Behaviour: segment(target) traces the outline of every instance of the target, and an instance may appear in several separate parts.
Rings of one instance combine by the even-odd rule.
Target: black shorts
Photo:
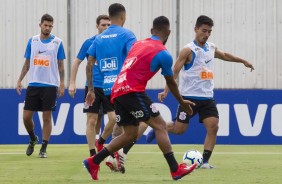
[[[202,123],[204,119],[210,117],[214,117],[219,118],[219,116],[215,101],[214,99],[204,100],[197,100],[189,98],[186,98],[182,97],[186,100],[188,100],[195,103],[196,104],[195,106],[191,106],[193,110],[193,114],[190,116],[179,104],[178,107],[176,119],[180,122],[188,124],[190,119],[198,113],[199,115],[199,122]]]
[[[95,100],[92,106],[88,106],[90,107],[86,109],[84,107],[83,112],[85,113],[89,112],[92,113],[97,113],[102,114],[106,112],[110,112],[114,111],[114,107],[113,104],[110,103],[110,96],[105,96],[102,88],[94,88],[95,98]],[[85,86],[85,91],[84,102],[86,97],[86,96],[88,92],[88,86]]]
[[[24,110],[37,111],[55,111],[56,109],[57,89],[58,88],[54,86],[48,87],[42,87],[28,86],[26,92],[25,102],[24,106]]]
[[[133,92],[135,93],[131,93],[120,96],[114,99],[114,104],[116,116],[117,124],[120,126],[133,125],[138,126],[140,121],[145,121],[149,120],[150,117],[156,117],[160,114],[156,107],[152,101],[147,95],[146,93],[142,92]]]

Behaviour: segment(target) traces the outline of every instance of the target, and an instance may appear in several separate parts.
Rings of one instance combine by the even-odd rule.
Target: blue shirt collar
[[[151,38],[153,40],[160,40],[160,38],[154,35],[152,35]]]
[[[208,44],[206,42],[204,47],[203,45],[203,47],[198,45],[196,41],[195,40],[193,41],[195,45],[201,48],[205,51],[208,51]]]

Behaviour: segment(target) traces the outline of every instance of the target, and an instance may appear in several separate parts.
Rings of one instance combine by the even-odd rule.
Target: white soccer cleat
[[[115,158],[114,159],[111,155],[107,157],[105,164],[109,167],[111,171],[116,172],[120,171],[119,170],[118,168],[116,159]]]
[[[117,166],[119,171],[124,174],[125,172],[125,166],[126,158],[126,154],[123,153],[123,149],[121,149],[117,152],[115,152],[115,157],[117,162]]]
[[[203,163],[200,168],[203,169],[213,169],[216,168],[208,163]]]

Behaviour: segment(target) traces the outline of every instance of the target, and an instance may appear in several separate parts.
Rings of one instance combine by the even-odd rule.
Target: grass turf
[[[39,145],[35,146],[35,152],[29,157],[25,155],[25,150],[27,145],[0,145],[0,184],[36,184],[77,183],[93,183],[86,169],[82,165],[82,161],[89,155],[87,145],[57,145],[49,144],[47,152],[48,159],[38,159]],[[270,146],[263,145],[259,146],[247,145],[248,146],[227,145],[217,145],[210,160],[210,164],[215,165],[217,169],[209,170],[198,169],[178,182],[183,183],[189,183],[230,184],[234,183],[247,184],[282,183],[281,169],[282,163],[282,145]],[[102,161],[99,175],[100,183],[107,184],[153,183],[157,184],[174,182],[171,178],[169,170],[165,160],[157,145],[135,145],[127,156],[126,169],[125,174],[111,172]],[[202,145],[172,145],[176,158],[180,162],[185,151],[191,149],[196,149],[202,152]]]

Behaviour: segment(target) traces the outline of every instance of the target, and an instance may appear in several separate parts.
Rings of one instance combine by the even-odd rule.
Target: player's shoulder
[[[173,60],[172,57],[172,56],[168,50],[164,49],[165,50],[162,50],[157,53],[157,57],[161,60]]]
[[[215,49],[216,47],[216,45],[214,43],[210,42],[206,42],[206,43],[210,48]]]
[[[84,41],[84,44],[92,44],[94,40],[95,40],[97,35],[95,35],[89,38]]]

